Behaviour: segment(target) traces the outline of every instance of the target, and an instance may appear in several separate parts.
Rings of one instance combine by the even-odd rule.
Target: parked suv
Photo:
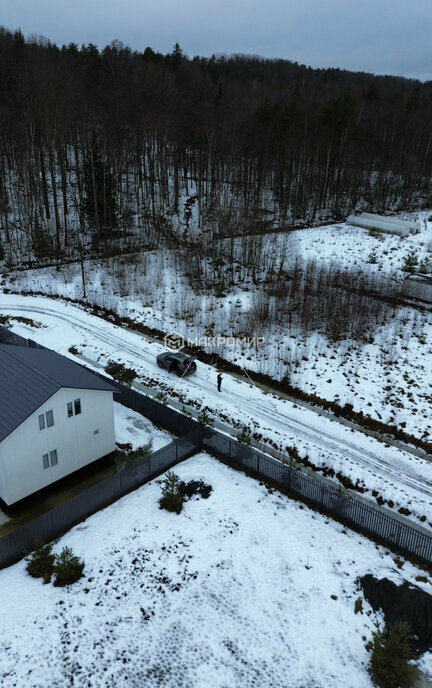
[[[158,367],[168,370],[170,372],[175,371],[180,378],[196,371],[197,367],[194,358],[184,353],[173,351],[169,351],[158,355],[156,359]]]

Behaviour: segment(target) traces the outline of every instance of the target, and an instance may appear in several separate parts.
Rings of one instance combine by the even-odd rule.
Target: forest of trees
[[[0,251],[10,264],[42,258],[61,259],[112,246],[113,251],[133,246],[160,246],[174,241],[195,242],[208,232],[218,236],[259,232],[264,228],[342,219],[354,209],[397,210],[432,207],[432,83],[330,69],[312,69],[284,60],[270,60],[239,55],[188,59],[177,44],[167,56],[148,48],[137,53],[115,40],[102,51],[92,44],[59,46],[41,38],[25,40],[21,32],[0,31]],[[190,206],[195,205],[194,228],[190,222]]]

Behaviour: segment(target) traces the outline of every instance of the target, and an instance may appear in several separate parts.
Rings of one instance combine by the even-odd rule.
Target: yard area
[[[0,537],[8,533],[55,506],[67,500],[74,495],[122,469],[129,462],[127,452],[142,451],[146,453],[154,452],[170,443],[173,439],[170,433],[155,426],[149,420],[138,413],[114,401],[114,419],[116,444],[125,447],[124,453],[111,455],[94,464],[89,465],[85,470],[74,473],[49,487],[41,493],[37,493],[11,509],[6,513],[0,509]]]
[[[85,561],[84,577],[71,587],[57,588],[27,576],[24,561],[0,572],[0,607],[3,613],[0,634],[0,674],[5,685],[18,688],[110,687],[127,686],[203,688],[273,687],[300,688],[372,688],[367,669],[369,656],[364,644],[370,639],[377,618],[365,601],[362,613],[354,614],[354,603],[361,594],[355,579],[367,573],[399,582],[406,580],[432,592],[431,582],[415,582],[424,572],[356,533],[201,453],[175,468],[182,480],[202,479],[214,488],[207,500],[196,497],[186,503],[180,516],[158,509],[162,478],[154,480],[71,530],[54,545],[55,553],[68,546]],[[424,655],[418,666],[432,674],[432,655]]]

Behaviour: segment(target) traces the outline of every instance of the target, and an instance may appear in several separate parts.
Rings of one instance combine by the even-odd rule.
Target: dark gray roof
[[[6,437],[30,415],[61,388],[85,389],[109,391],[117,391],[114,387],[97,376],[76,363],[50,350],[0,344],[0,442]]]
[[[193,358],[193,356],[177,351],[168,351],[158,355],[156,359],[164,360],[168,358],[168,357],[176,359],[181,362],[184,362],[185,360],[189,360]]]

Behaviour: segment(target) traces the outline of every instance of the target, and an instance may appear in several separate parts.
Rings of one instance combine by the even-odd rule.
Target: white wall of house
[[[6,504],[12,504],[109,453],[115,449],[113,398],[113,392],[62,388],[55,394],[0,443],[0,496]],[[54,425],[47,427],[47,414],[49,410],[53,412]],[[74,401],[80,399],[81,413],[75,413]],[[44,415],[45,427],[40,430],[38,417]],[[72,415],[68,417],[68,403],[72,403]]]

